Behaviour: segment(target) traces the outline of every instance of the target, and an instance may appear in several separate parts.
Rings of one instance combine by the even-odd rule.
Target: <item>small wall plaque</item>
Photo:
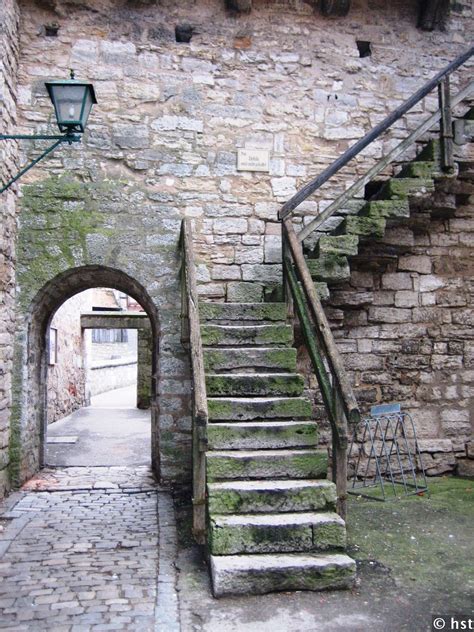
[[[237,171],[250,171],[269,172],[269,150],[245,149],[238,149]]]

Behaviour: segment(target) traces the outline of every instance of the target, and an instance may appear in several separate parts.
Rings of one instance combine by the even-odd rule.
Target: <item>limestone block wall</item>
[[[57,359],[55,363],[50,362],[48,368],[48,386],[47,390],[48,408],[47,423],[52,423],[68,415],[74,411],[88,404],[86,389],[87,359],[87,346],[81,325],[80,316],[82,312],[90,311],[93,304],[93,294],[90,290],[76,295],[65,302],[55,314],[51,322],[51,327],[57,331]]]
[[[474,264],[473,255],[474,233],[474,208],[472,202],[472,183],[455,181],[439,187],[437,195],[438,204],[455,199],[458,204],[455,213],[447,215],[432,207],[417,211],[401,224],[388,229],[383,240],[365,244],[351,261],[351,278],[349,284],[333,289],[328,311],[345,366],[349,369],[358,399],[366,412],[373,404],[398,402],[414,419],[427,472],[432,475],[453,471],[457,465],[460,472],[472,471],[472,454],[474,375]]]
[[[335,159],[340,153],[468,45],[472,31],[472,3],[466,0],[455,3],[446,31],[429,33],[416,30],[416,3],[406,0],[391,2],[357,0],[347,19],[327,20],[304,1],[256,3],[249,17],[230,15],[221,0],[199,0],[191,6],[185,0],[141,3],[103,1],[70,3],[23,0],[19,78],[19,122],[23,131],[56,131],[43,81],[66,76],[73,66],[77,77],[92,80],[99,100],[81,145],[62,148],[23,179],[19,239],[18,328],[17,337],[19,353],[15,381],[18,394],[28,390],[29,373],[25,371],[28,326],[38,305],[49,305],[46,289],[59,301],[72,285],[62,286],[65,273],[78,269],[78,282],[109,284],[111,270],[126,276],[125,286],[137,289],[133,297],[155,309],[159,317],[159,347],[155,344],[153,382],[159,385],[151,407],[158,419],[155,440],[156,458],[163,480],[190,480],[189,365],[179,337],[179,259],[177,247],[181,217],[193,217],[202,296],[217,300],[238,300],[244,295],[258,301],[264,284],[271,285],[280,281],[278,208],[297,188]],[[351,179],[436,106],[434,97],[428,99],[330,186],[300,209],[305,214],[317,213]],[[34,469],[39,440],[32,418],[39,401],[35,389],[15,414],[23,447],[22,476]],[[237,171],[237,150],[243,148],[269,151],[269,172]],[[174,26],[190,22],[196,30],[189,45],[175,42]],[[372,42],[372,57],[360,58],[356,43],[360,38]],[[47,36],[45,26],[55,21],[59,26],[56,37]],[[33,372],[34,354],[28,357]]]
[[[14,449],[10,444],[10,418],[12,399],[12,374],[14,319],[15,255],[15,231],[16,199],[15,190],[1,194],[0,203],[0,498],[9,489],[9,479],[7,469],[9,461],[9,448]],[[13,133],[16,121],[18,42],[19,10],[16,0],[4,0],[0,5],[0,133]],[[9,141],[0,141],[0,182],[5,182],[17,172],[17,143]]]

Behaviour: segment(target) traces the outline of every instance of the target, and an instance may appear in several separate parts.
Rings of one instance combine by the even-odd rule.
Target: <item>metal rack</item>
[[[352,483],[347,493],[385,502],[390,494],[394,498],[428,492],[426,477],[418,444],[414,422],[408,413],[402,412],[399,404],[373,406],[370,416],[362,420],[354,429],[349,455],[357,453]]]

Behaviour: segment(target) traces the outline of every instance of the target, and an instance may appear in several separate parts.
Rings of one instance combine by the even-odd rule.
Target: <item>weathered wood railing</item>
[[[290,220],[285,220],[282,225],[284,282],[287,296],[291,298],[294,309],[298,317],[308,353],[318,382],[325,407],[331,425],[333,440],[333,452],[332,457],[333,479],[336,485],[338,501],[338,511],[342,518],[346,515],[348,423],[357,423],[360,418],[360,412],[334,340],[312,278],[305,261],[300,243]]]
[[[192,385],[192,458],[193,480],[193,533],[196,540],[199,544],[204,544],[206,536],[206,466],[205,459],[207,442],[208,409],[199,314],[195,259],[194,254],[191,224],[189,219],[183,219],[181,228],[180,247],[182,256],[181,269],[182,328],[181,337],[182,343],[189,343]]]

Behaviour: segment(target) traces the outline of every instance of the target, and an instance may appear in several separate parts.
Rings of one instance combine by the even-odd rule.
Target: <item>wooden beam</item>
[[[420,5],[420,9],[418,23],[417,27],[423,30],[430,31],[443,28],[449,12],[450,4],[450,0],[421,0]]]
[[[351,7],[351,0],[321,0],[321,11],[324,16],[333,17],[339,17],[347,15]]]

